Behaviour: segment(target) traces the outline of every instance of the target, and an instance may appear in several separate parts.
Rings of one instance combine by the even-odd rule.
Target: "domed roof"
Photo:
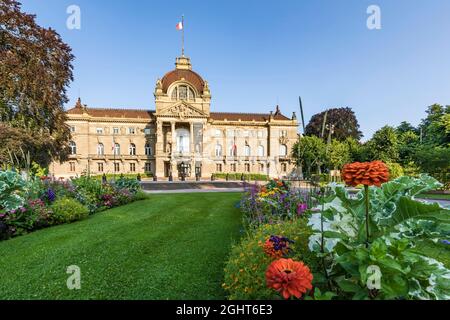
[[[195,72],[191,70],[187,69],[176,69],[169,72],[161,79],[163,92],[166,93],[170,85],[175,82],[182,80],[187,82],[195,88],[199,94],[203,93],[205,83],[201,76]]]

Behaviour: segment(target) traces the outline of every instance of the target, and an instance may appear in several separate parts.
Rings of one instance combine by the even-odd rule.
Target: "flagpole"
[[[184,15],[182,15],[182,55],[184,58],[184,28],[185,30],[184,21]]]

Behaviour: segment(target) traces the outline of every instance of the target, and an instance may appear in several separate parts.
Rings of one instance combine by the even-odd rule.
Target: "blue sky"
[[[24,11],[36,14],[38,23],[56,30],[71,47],[76,58],[74,65],[74,81],[68,91],[70,102],[67,107],[73,106],[79,94],[87,106],[155,109],[153,93],[156,80],[174,68],[175,57],[180,55],[180,32],[174,28],[181,16],[185,15],[186,54],[191,58],[193,68],[209,82],[213,97],[211,110],[226,112],[269,112],[278,103],[283,113],[289,116],[298,109],[298,96],[302,95],[306,121],[314,114],[330,107],[348,106],[354,109],[366,139],[385,124],[396,125],[404,119],[416,125],[425,115],[425,107],[434,103],[450,104],[450,2],[446,0],[421,1],[417,0],[310,0],[306,1],[208,0],[134,1],[104,0],[22,0]],[[369,30],[366,25],[367,7],[376,3],[381,9],[382,30]],[[67,6],[76,4],[81,8],[81,30],[70,30],[66,28]]]

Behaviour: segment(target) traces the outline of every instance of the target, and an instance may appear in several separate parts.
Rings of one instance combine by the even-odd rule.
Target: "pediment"
[[[173,117],[175,116],[180,118],[181,119],[188,117],[205,117],[209,116],[202,111],[198,109],[183,101],[184,102],[181,102],[161,110],[162,111],[158,112],[158,116],[168,116]]]

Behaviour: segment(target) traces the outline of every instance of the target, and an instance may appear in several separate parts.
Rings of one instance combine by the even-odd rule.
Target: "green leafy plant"
[[[0,171],[0,211],[7,211],[14,210],[24,205],[25,201],[26,181],[17,173],[13,171]]]
[[[86,218],[89,214],[89,210],[79,202],[77,200],[70,198],[62,198],[55,201],[51,206],[52,213],[51,218],[53,224],[61,224],[74,221],[80,220]]]
[[[426,252],[416,250],[417,245],[425,241],[437,242],[448,237],[450,228],[440,217],[444,216],[448,217],[450,212],[436,204],[426,204],[415,201],[414,196],[440,186],[436,179],[423,175],[418,178],[402,177],[384,184],[380,188],[368,187],[371,210],[369,220],[371,243],[367,246],[365,198],[364,192],[360,191],[355,197],[350,197],[344,186],[332,185],[334,196],[330,197],[317,214],[313,214],[309,220],[309,224],[315,232],[310,238],[310,249],[326,259],[328,273],[335,292],[344,297],[359,299],[450,299],[450,289],[449,285],[450,271],[440,262],[428,256]],[[380,282],[375,288],[368,286],[368,281],[373,279],[369,270],[374,267],[380,270],[379,278]]]

